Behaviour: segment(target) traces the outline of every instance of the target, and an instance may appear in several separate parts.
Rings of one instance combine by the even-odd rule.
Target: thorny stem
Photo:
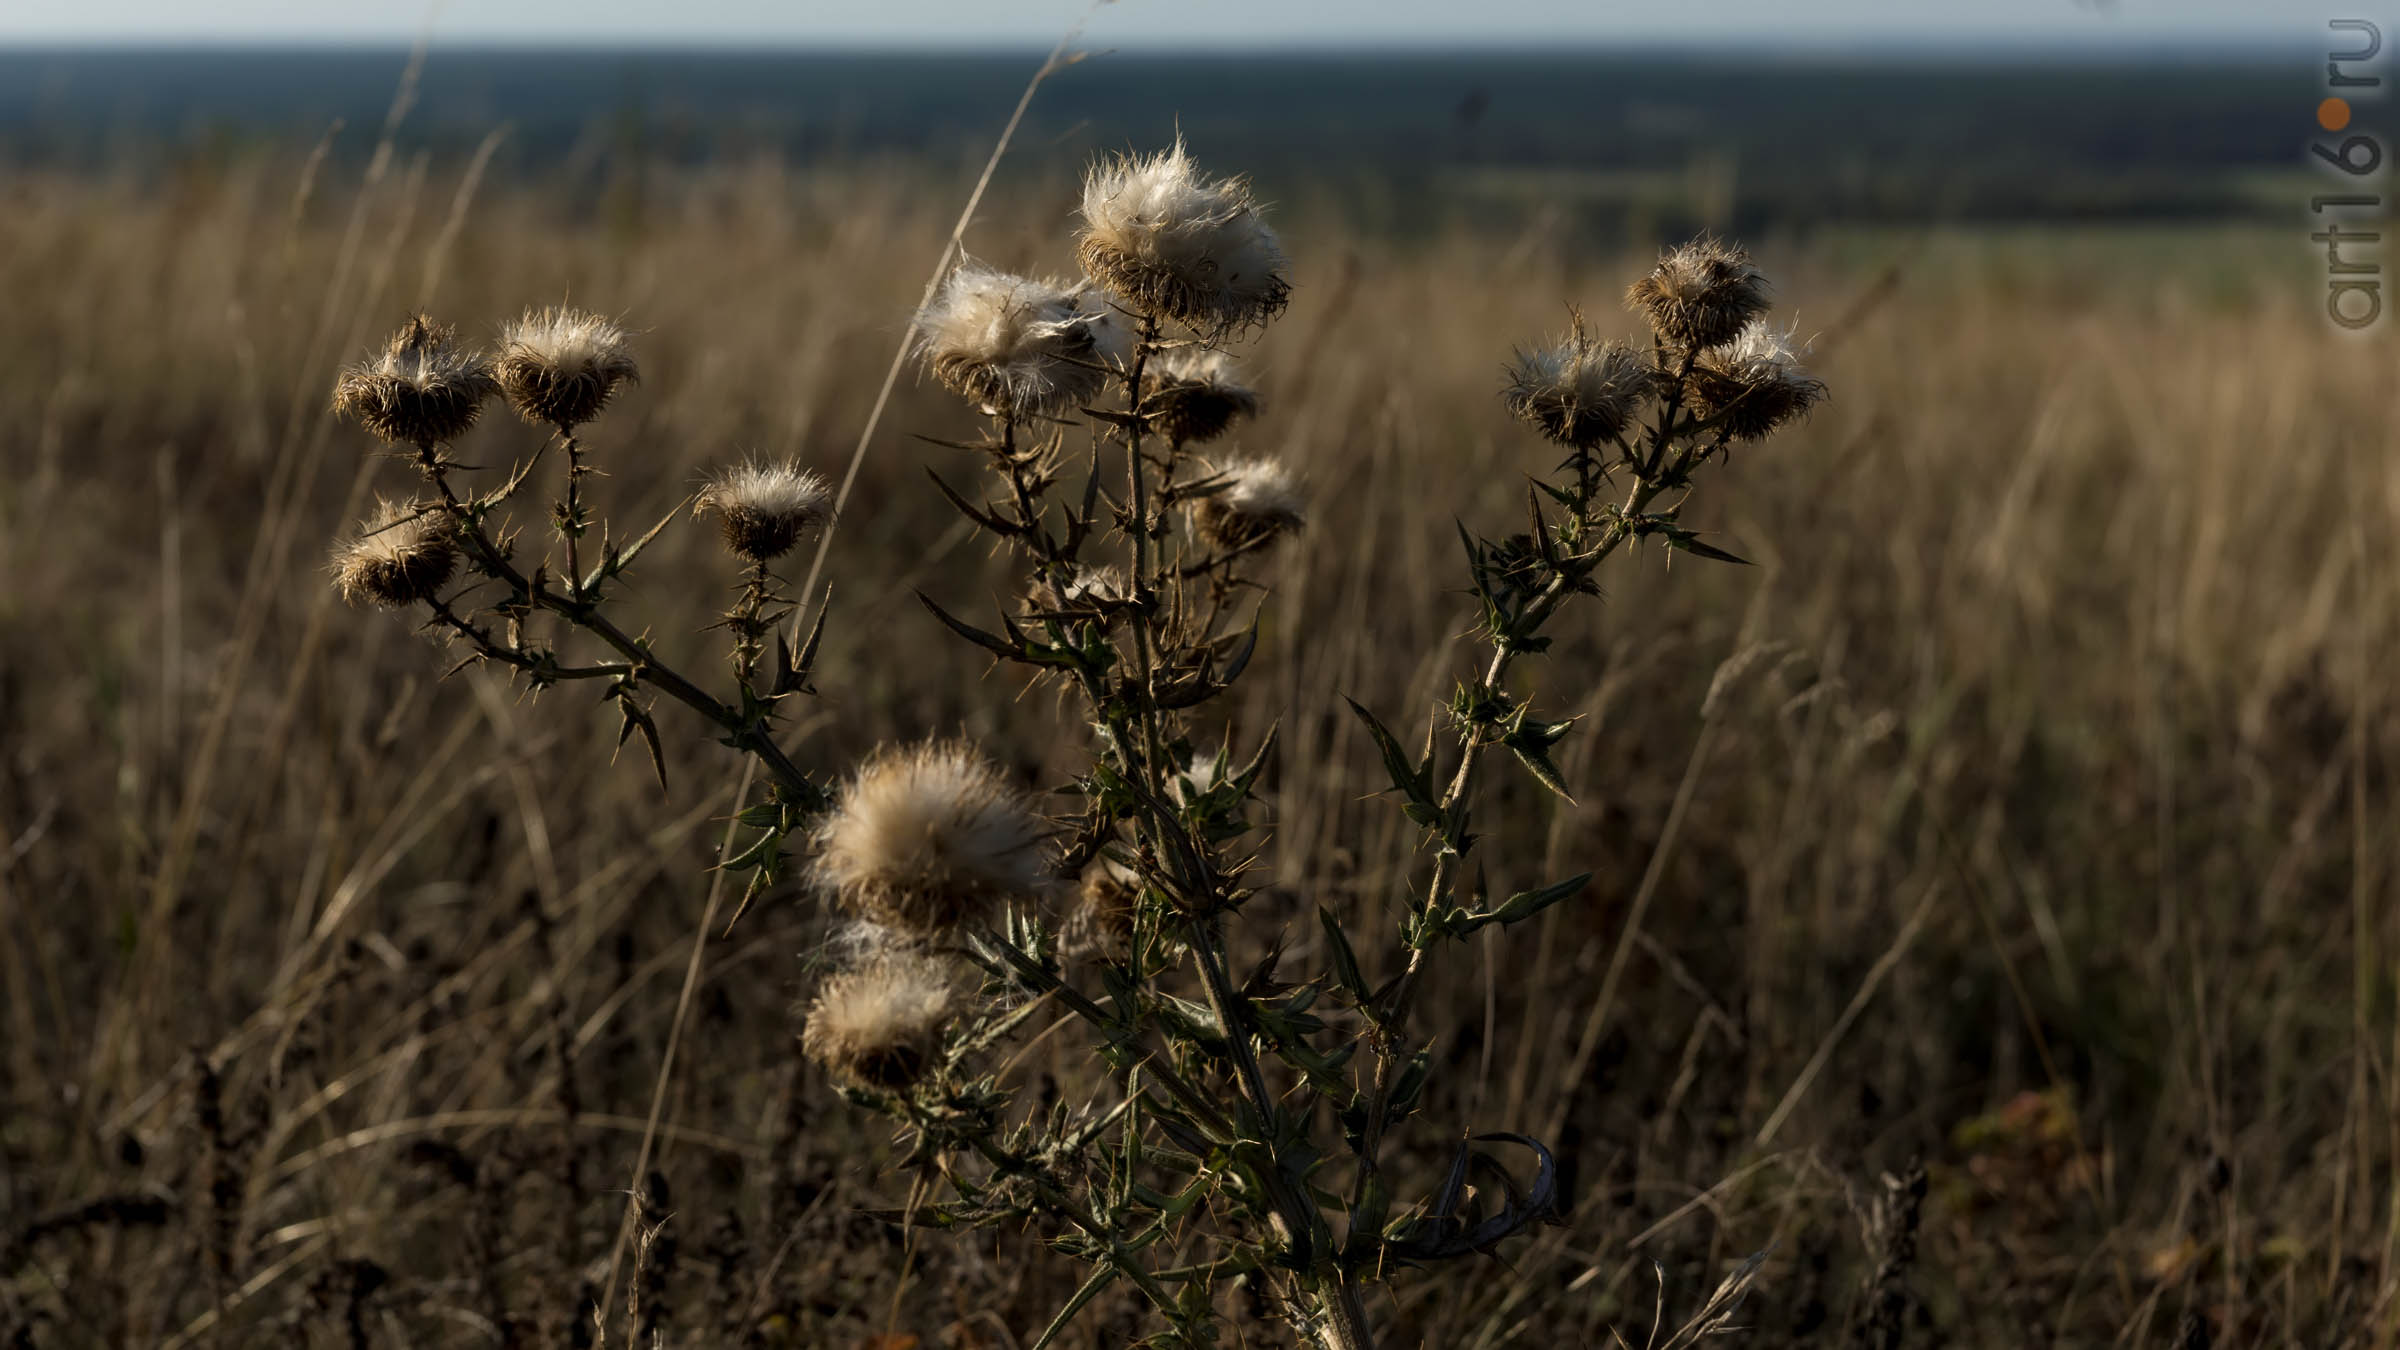
[[[449,466],[431,445],[420,445],[416,463],[458,525],[459,532],[481,571],[508,586],[516,603],[547,610],[586,630],[628,659],[632,676],[701,714],[723,729],[732,745],[756,756],[784,793],[801,804],[820,808],[829,802],[827,792],[809,779],[776,744],[766,726],[751,721],[654,657],[645,643],[629,635],[602,614],[589,599],[566,595],[528,579],[510,563],[504,550],[485,531],[474,509],[460,499],[447,480]]]
[[[762,639],[766,629],[760,617],[773,598],[773,582],[765,559],[755,561],[729,621],[735,635],[734,661],[737,681],[746,689],[751,687],[764,648]]]
[[[1034,1187],[1046,1204],[1103,1247],[1112,1266],[1133,1283],[1162,1311],[1172,1316],[1175,1311],[1174,1299],[1113,1231],[1039,1169],[1000,1148],[986,1132],[969,1133],[976,1151],[1003,1173],[1023,1177]]]
[[[557,527],[564,541],[567,593],[570,599],[582,600],[582,573],[579,563],[579,541],[585,529],[580,498],[580,479],[590,471],[582,462],[580,443],[569,424],[561,422],[556,424],[568,461],[564,501],[561,505]]]
[[[1676,424],[1695,355],[1686,351],[1652,432],[1647,454],[1633,461],[1638,477],[1600,539],[1575,564],[1587,571],[1633,537],[1634,520],[1659,494],[1683,478],[1689,469],[1724,446],[1724,436],[1704,447],[1687,446],[1666,463],[1679,429]],[[1388,999],[1374,1019],[1377,1060],[1373,1088],[1361,1149],[1361,1191],[1376,1169],[1397,1066],[1404,1050],[1405,1025],[1428,948],[1414,945]],[[1499,641],[1481,679],[1481,692],[1499,690],[1528,638],[1536,634],[1576,590],[1569,575],[1555,573],[1517,619],[1508,640]],[[1471,724],[1460,732],[1460,760],[1436,807],[1440,816],[1447,820],[1471,792],[1482,751],[1490,742],[1479,727]],[[1446,850],[1439,852],[1421,904],[1427,909],[1439,903],[1453,885],[1464,854]],[[1590,520],[1592,490],[1587,478],[1578,497],[1578,516]]]
[[[438,622],[467,638],[479,655],[536,675],[542,682],[598,678],[625,678],[636,674],[636,667],[625,662],[572,667],[556,665],[549,652],[498,641],[487,630],[465,619],[437,596],[424,600]]]

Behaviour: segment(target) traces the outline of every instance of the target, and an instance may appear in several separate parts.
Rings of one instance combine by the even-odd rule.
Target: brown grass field
[[[1434,1089],[1400,1151],[1429,1187],[1457,1130],[1523,1130],[1552,1142],[1573,1186],[1564,1221],[1470,1264],[1391,1273],[1367,1292],[1390,1346],[1641,1346],[1681,1325],[1725,1275],[1760,1253],[1736,1345],[2389,1347],[2400,1342],[2400,836],[2397,832],[2400,461],[2390,343],[2333,336],[2293,238],[2231,230],[1751,239],[1833,394],[1806,424],[1710,478],[1693,519],[1754,567],[1632,553],[1523,678],[1579,726],[1562,748],[1573,806],[1504,776],[1478,819],[1495,894],[1590,869],[1586,894],[1436,970],[1418,1021],[1436,1040]],[[572,685],[533,700],[390,616],[346,610],[326,578],[327,542],[407,478],[326,409],[331,377],[418,305],[481,336],[525,306],[570,299],[634,326],[645,377],[592,435],[598,507],[638,530],[743,452],[793,453],[838,476],[965,189],[947,177],[718,168],[596,204],[400,157],[372,176],[261,156],[146,185],[27,175],[0,193],[0,1342],[20,1346],[586,1345],[740,764],[679,709],[661,708],[670,793]],[[1241,440],[1303,469],[1314,505],[1300,545],[1280,555],[1258,662],[1205,722],[1248,745],[1280,718],[1263,897],[1242,914],[1241,946],[1314,953],[1317,905],[1384,935],[1419,858],[1346,694],[1417,735],[1469,658],[1456,521],[1507,533],[1547,456],[1494,396],[1511,346],[1560,331],[1570,302],[1629,332],[1616,298],[1648,255],[1588,249],[1552,230],[1395,239],[1327,210],[1287,214],[1292,310],[1245,356],[1267,406]],[[708,945],[643,1197],[653,1239],[605,1332],[612,1346],[1023,1347],[1078,1279],[1034,1234],[911,1234],[866,1212],[907,1200],[887,1125],[838,1099],[794,1039],[828,915],[786,886]],[[1057,698],[943,634],[912,590],[973,616],[1016,588],[1013,564],[961,530],[922,469],[968,478],[966,413],[910,372],[874,440],[826,569],[834,600],[818,690],[784,737],[799,762],[835,774],[882,741],[963,733],[1040,784],[1070,772],[1081,733]],[[634,617],[689,668],[724,671],[712,620],[736,580],[702,526],[679,525],[648,555]],[[1071,182],[1002,180],[966,242],[999,265],[1066,272]],[[1097,1074],[1070,1036],[1028,1038],[1016,1076],[1033,1097],[1089,1094]],[[1111,1293],[1073,1333],[1084,1345],[1126,1346],[1151,1330],[1133,1299]],[[460,446],[469,463],[504,467],[537,437],[494,414]],[[1235,1315],[1233,1345],[1289,1345],[1283,1325]]]

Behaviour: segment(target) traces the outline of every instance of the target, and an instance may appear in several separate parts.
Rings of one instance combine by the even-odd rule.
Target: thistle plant
[[[782,840],[827,803],[828,791],[793,762],[776,741],[774,724],[782,699],[808,691],[816,633],[795,654],[781,638],[772,670],[760,670],[766,639],[789,612],[770,565],[828,517],[830,495],[822,479],[793,465],[751,463],[724,471],[696,494],[696,510],[718,516],[728,551],[747,566],[737,598],[721,622],[733,635],[734,688],[722,697],[662,659],[648,637],[627,632],[606,611],[619,583],[682,509],[671,509],[646,531],[622,541],[591,509],[582,485],[593,472],[582,437],[620,389],[640,377],[627,333],[614,321],[574,310],[531,311],[503,328],[497,357],[462,343],[452,327],[413,316],[377,357],[341,372],[332,403],[415,469],[422,490],[408,501],[388,502],[335,552],[337,586],[351,602],[425,611],[427,627],[466,649],[455,671],[480,662],[504,669],[535,693],[568,681],[597,681],[619,715],[619,745],[639,732],[663,788],[666,761],[653,713],[658,695],[682,704],[712,725],[723,743],[756,759],[769,783],[766,799],[743,813],[759,837],[737,860],[757,890],[782,874]],[[495,396],[550,435],[490,488],[475,490],[451,449]],[[534,481],[546,456],[563,459],[560,494],[549,512],[550,545],[528,560],[506,510]],[[597,527],[599,547],[587,558],[584,545]],[[586,650],[567,654],[570,637]]]
[[[1035,1345],[1046,1345],[1103,1289],[1128,1285],[1156,1309],[1158,1344],[1217,1345],[1235,1284],[1323,1347],[1356,1350],[1375,1344],[1363,1287],[1403,1270],[1487,1252],[1556,1214],[1557,1170],[1541,1142],[1506,1132],[1468,1140],[1439,1174],[1410,1178],[1386,1170],[1386,1139],[1422,1105],[1431,1060],[1408,1024],[1428,957],[1483,927],[1520,922],[1582,889],[1577,876],[1491,902],[1462,890],[1481,760],[1497,746],[1563,794],[1550,751],[1571,724],[1539,717],[1511,681],[1515,661],[1548,645],[1544,629],[1612,553],[1643,542],[1731,561],[1678,520],[1697,469],[1803,413],[1823,394],[1784,336],[1763,327],[1765,284],[1742,252],[1707,240],[1670,252],[1628,297],[1653,330],[1646,349],[1594,340],[1578,315],[1566,339],[1516,356],[1507,407],[1566,456],[1530,482],[1528,530],[1499,542],[1464,536],[1487,656],[1442,713],[1451,736],[1413,756],[1363,707],[1401,809],[1421,828],[1430,862],[1400,924],[1398,968],[1373,979],[1350,927],[1322,908],[1323,969],[1296,974],[1240,922],[1260,888],[1258,795],[1273,743],[1202,745],[1194,716],[1239,678],[1255,645],[1265,557],[1304,527],[1305,501],[1291,470],[1274,460],[1216,453],[1212,445],[1261,409],[1226,346],[1278,314],[1290,290],[1283,251],[1243,183],[1204,177],[1181,149],[1095,168],[1083,191],[1080,286],[962,265],[915,323],[921,363],[987,418],[980,440],[945,443],[985,464],[986,488],[935,481],[955,509],[1018,556],[1027,573],[1021,602],[979,622],[924,603],[959,638],[1064,687],[1093,729],[1040,887],[1020,873],[1023,809],[955,747],[897,752],[854,780],[819,837],[818,884],[876,927],[856,968],[830,978],[803,1039],[856,1102],[894,1117],[927,1201],[902,1218],[939,1227],[1036,1227],[1091,1274]],[[1038,1016],[1077,1021],[1112,1086],[1098,1103],[1033,1109],[1017,1104],[996,1047]],[[934,981],[927,960],[979,973],[980,988]],[[888,848],[904,817],[920,852]],[[939,1051],[926,1053],[931,1009],[942,1022]],[[877,1036],[860,1015],[890,1008]],[[1500,1203],[1470,1202],[1469,1179]]]
[[[1642,346],[1594,338],[1579,312],[1558,342],[1515,354],[1504,405],[1550,447],[1529,473],[1525,528],[1495,541],[1460,527],[1481,650],[1413,755],[1374,713],[1354,703],[1422,849],[1393,935],[1375,940],[1321,905],[1315,969],[1302,970],[1247,916],[1263,889],[1261,784],[1273,760],[1274,732],[1209,742],[1202,719],[1251,664],[1274,558],[1306,529],[1304,473],[1227,445],[1263,408],[1230,347],[1278,316],[1292,291],[1287,257],[1245,182],[1206,176],[1179,146],[1094,167],[1082,193],[1075,281],[1016,276],[970,259],[952,270],[911,325],[914,357],[983,419],[973,439],[934,442],[980,467],[980,483],[933,471],[940,494],[1023,569],[1017,600],[985,619],[922,603],[958,639],[1055,687],[1089,730],[1062,790],[1036,796],[968,743],[886,745],[829,787],[793,764],[773,734],[782,701],[809,690],[823,613],[795,652],[776,563],[831,512],[826,482],[797,465],[750,462],[719,471],[690,500],[742,566],[736,597],[716,625],[730,634],[733,689],[712,694],[606,616],[618,580],[683,507],[621,546],[583,500],[584,430],[637,371],[621,328],[592,316],[545,310],[508,327],[493,361],[421,317],[340,382],[335,402],[414,466],[425,490],[382,507],[336,555],[336,581],[354,602],[426,610],[427,626],[534,687],[598,679],[665,779],[652,695],[683,703],[767,772],[769,798],[741,813],[756,835],[735,859],[755,888],[794,877],[838,915],[842,937],[803,1012],[796,1044],[854,1102],[893,1120],[913,1201],[890,1218],[917,1226],[1029,1229],[1089,1270],[1078,1291],[1027,1344],[1045,1347],[1112,1287],[1147,1302],[1154,1345],[1219,1346],[1234,1314],[1275,1316],[1328,1350],[1371,1350],[1368,1285],[1495,1250],[1560,1212],[1559,1172],[1543,1142],[1505,1131],[1467,1138],[1436,1168],[1414,1168],[1393,1138],[1425,1105],[1432,1060],[1409,1015],[1430,958],[1482,929],[1519,923],[1580,892],[1583,875],[1490,899],[1470,868],[1483,764],[1497,748],[1563,796],[1552,748],[1573,729],[1522,693],[1516,670],[1611,555],[1646,544],[1736,563],[1680,520],[1699,470],[1801,416],[1824,395],[1788,334],[1766,326],[1766,283],[1741,250],[1707,239],[1670,251],[1626,296],[1651,332]],[[467,491],[448,447],[495,394],[551,437],[487,491]],[[1099,1086],[1075,1103],[1027,1100],[1006,1047],[1048,1021],[1080,1029]],[[565,465],[543,556],[523,561],[502,514],[554,447]]]

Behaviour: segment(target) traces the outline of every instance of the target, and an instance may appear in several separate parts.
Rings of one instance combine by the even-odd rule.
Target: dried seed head
[[[1220,437],[1237,418],[1255,416],[1259,404],[1255,392],[1239,382],[1234,362],[1220,350],[1185,346],[1160,353],[1144,366],[1142,407],[1153,425],[1175,445],[1201,444]]]
[[[957,982],[938,958],[920,953],[896,951],[873,955],[864,966],[829,977],[809,1007],[802,1037],[803,1051],[839,1077],[857,1086],[890,1091],[906,1088],[922,1077],[940,1051],[942,1034],[958,1005]]]
[[[451,520],[441,509],[383,500],[359,533],[338,547],[333,563],[336,585],[346,602],[399,609],[435,596],[454,576],[459,557]]]
[[[419,314],[391,338],[380,357],[345,369],[336,381],[333,409],[356,420],[386,443],[427,447],[454,439],[470,427],[496,386],[485,355],[457,346],[453,329]]]
[[[781,463],[750,462],[718,472],[702,489],[694,501],[694,516],[717,513],[724,542],[729,551],[753,562],[766,563],[787,553],[808,530],[823,524],[831,517],[833,493],[826,479],[789,461]]]
[[[1083,189],[1078,255],[1086,273],[1144,315],[1177,321],[1212,336],[1270,320],[1284,308],[1289,296],[1288,263],[1244,180],[1203,178],[1179,140],[1171,150],[1149,157],[1124,157],[1090,168]]]
[[[1051,879],[1043,844],[1047,829],[1022,794],[1005,782],[996,768],[968,745],[939,742],[881,749],[858,770],[817,835],[816,875],[819,883],[858,916],[914,936],[936,935],[1005,902],[1035,898],[1047,889]]]
[[[1192,523],[1200,539],[1219,552],[1265,547],[1302,526],[1304,501],[1290,475],[1278,460],[1254,459],[1231,464],[1218,471],[1226,481],[1225,487],[1191,502]]]
[[[1694,367],[1690,387],[1695,408],[1703,417],[1723,419],[1721,426],[1735,440],[1757,440],[1806,413],[1826,395],[1826,386],[1802,367],[1789,330],[1777,330],[1757,320],[1744,329],[1732,343],[1702,358]]]
[[[1025,592],[1025,606],[1037,616],[1067,618],[1098,618],[1111,627],[1121,621],[1132,593],[1122,569],[1111,567],[1083,567],[1061,582],[1047,576],[1035,578]]]
[[[629,351],[627,333],[617,324],[600,316],[563,307],[530,311],[504,329],[494,373],[501,391],[527,422],[573,428],[596,417],[620,384],[638,380],[638,366]]]
[[[1119,373],[1128,370],[1132,363],[1138,338],[1125,313],[1102,292],[1087,285],[1077,290],[1078,312],[1086,318],[1086,325],[1093,342],[1091,359]]]
[[[1643,313],[1660,340],[1680,350],[1698,352],[1727,343],[1768,308],[1767,285],[1743,249],[1704,236],[1663,253],[1653,271],[1632,285],[1627,294],[1627,305]]]
[[[1080,293],[1053,281],[1016,276],[971,261],[958,267],[913,322],[916,355],[939,380],[994,415],[1057,415],[1090,400],[1105,379],[1102,322],[1108,316]]]
[[[1104,858],[1091,865],[1083,875],[1074,906],[1061,933],[1070,952],[1096,954],[1111,960],[1121,960],[1129,953],[1134,932],[1140,887],[1138,877],[1121,864]]]
[[[1571,334],[1553,347],[1515,353],[1503,395],[1511,413],[1556,443],[1586,451],[1618,437],[1634,418],[1644,398],[1653,390],[1655,377],[1647,360],[1620,343],[1598,343],[1585,334],[1579,317]]]

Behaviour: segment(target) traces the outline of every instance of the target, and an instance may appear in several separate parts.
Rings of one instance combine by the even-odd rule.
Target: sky
[[[1704,0],[1109,0],[1095,8],[1088,0],[565,0],[436,0],[422,9],[402,0],[0,0],[0,43],[406,42],[426,32],[436,43],[533,42],[589,44],[656,42],[703,45],[1047,46],[1082,18],[1086,46],[1419,46],[1469,42],[1494,45],[1653,43],[1868,46],[1998,39],[2045,45],[2176,45],[2250,39],[2313,41],[2327,18],[2348,17],[2349,11],[2319,13],[2311,0]]]

